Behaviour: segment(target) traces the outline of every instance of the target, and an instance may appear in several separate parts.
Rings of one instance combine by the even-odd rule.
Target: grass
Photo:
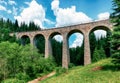
[[[100,61],[96,63],[91,64],[83,67],[84,66],[80,66],[74,67],[70,69],[65,73],[59,75],[55,75],[47,79],[40,82],[41,83],[120,83],[120,69],[117,69],[119,68],[111,63],[111,59],[109,58],[110,59],[105,59]],[[102,69],[98,70],[92,70],[96,67],[102,67]]]

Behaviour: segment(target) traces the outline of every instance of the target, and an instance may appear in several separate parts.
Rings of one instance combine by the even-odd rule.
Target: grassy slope
[[[89,66],[81,67],[82,66],[75,67],[69,70],[67,71],[69,72],[56,76],[54,76],[45,80],[40,82],[41,83],[120,83],[120,71],[116,71],[116,70],[115,66],[111,63],[111,59],[104,59],[106,60],[102,60],[96,63],[88,65]],[[101,66],[103,67],[102,70],[99,70],[93,71],[91,70],[97,66]]]

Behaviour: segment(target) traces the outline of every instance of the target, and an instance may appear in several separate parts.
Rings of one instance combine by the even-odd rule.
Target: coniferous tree
[[[19,31],[19,27],[18,22],[16,19],[15,21],[13,29],[13,32],[18,32]]]
[[[112,57],[114,58],[113,63],[118,64],[120,64],[120,0],[113,0],[113,13],[111,15],[111,20],[114,25],[114,27],[112,35]]]
[[[97,43],[96,38],[94,33],[92,32],[90,35],[90,45],[91,57],[93,57],[93,54]]]
[[[95,62],[96,62],[102,59],[106,58],[105,52],[102,46],[100,48],[96,47],[94,53],[93,52],[93,57],[92,61]]]

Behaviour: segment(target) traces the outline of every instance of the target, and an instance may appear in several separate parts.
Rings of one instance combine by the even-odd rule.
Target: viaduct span
[[[30,42],[33,46],[35,36],[41,34],[39,35],[43,35],[45,39],[45,58],[48,58],[50,54],[51,56],[52,54],[52,50],[51,46],[50,39],[51,38],[56,35],[60,34],[63,38],[62,54],[62,67],[67,68],[68,68],[68,65],[70,61],[70,58],[68,46],[68,39],[71,34],[75,32],[79,32],[83,34],[84,38],[84,65],[90,64],[91,62],[90,48],[89,37],[90,32],[91,32],[98,29],[107,30],[107,31],[110,30],[111,32],[112,28],[112,24],[109,22],[109,18],[108,20],[104,20],[98,21],[87,23],[75,25],[63,27],[55,28],[51,29],[47,29],[38,31],[20,32],[14,33],[18,39],[19,38],[20,38],[24,36],[28,36],[30,38]],[[13,34],[12,32],[11,36]]]

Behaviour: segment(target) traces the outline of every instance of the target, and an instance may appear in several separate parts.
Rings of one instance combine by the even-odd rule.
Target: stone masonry
[[[69,62],[70,62],[70,58],[68,46],[68,39],[71,34],[75,32],[79,32],[83,34],[84,38],[84,65],[90,64],[91,62],[90,47],[89,40],[89,36],[90,32],[98,29],[106,30],[110,30],[111,32],[112,28],[112,24],[109,22],[109,18],[108,20],[104,20],[98,21],[87,23],[75,25],[63,27],[54,28],[50,29],[46,29],[38,31],[21,32],[12,33],[9,35],[13,36],[11,35],[15,34],[17,38],[21,38],[23,36],[28,36],[30,38],[30,42],[33,46],[34,45],[33,43],[35,36],[39,34],[39,35],[43,35],[45,39],[45,58],[48,58],[51,54],[52,56],[52,50],[51,46],[50,39],[51,38],[56,35],[60,34],[63,38],[63,42],[62,55],[62,67],[67,68],[68,68]]]

